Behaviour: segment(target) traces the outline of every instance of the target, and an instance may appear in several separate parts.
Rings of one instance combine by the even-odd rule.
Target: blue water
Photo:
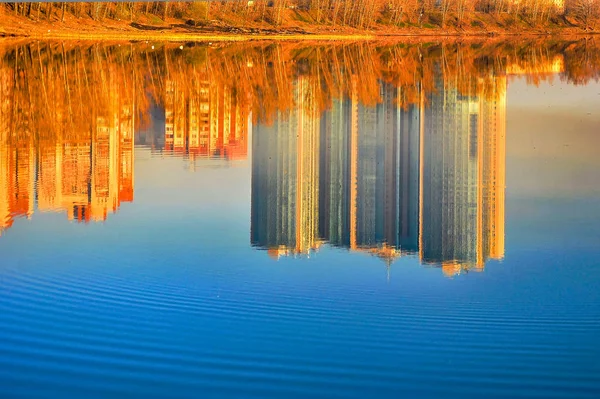
[[[30,216],[12,212],[13,223],[0,235],[0,397],[17,397],[219,397],[299,397],[600,398],[600,262],[600,145],[599,83],[576,86],[558,79],[533,86],[520,76],[511,79],[506,92],[506,129],[504,247],[503,256],[487,256],[481,269],[450,257],[441,260],[461,265],[445,274],[440,262],[423,262],[418,251],[400,249],[394,259],[385,260],[368,251],[389,244],[380,240],[357,249],[316,238],[309,250],[293,250],[296,240],[285,247],[283,238],[268,248],[250,234],[260,228],[273,235],[273,229],[250,217],[263,200],[268,200],[268,214],[289,210],[280,201],[292,201],[292,195],[263,188],[253,197],[253,180],[265,177],[256,171],[260,162],[281,156],[282,152],[266,154],[252,145],[279,125],[254,120],[248,124],[248,153],[239,157],[194,157],[139,142],[139,134],[164,135],[164,105],[154,105],[150,125],[136,128],[134,195],[98,221],[72,221],[66,216],[75,209],[64,205],[52,210],[41,209],[43,200],[41,158],[31,157],[35,172],[31,185],[35,195]],[[3,195],[12,198],[22,195],[11,180],[3,182]],[[566,103],[569,98],[588,99],[575,108]],[[3,151],[7,154],[18,146],[9,140]],[[272,255],[274,246],[281,250],[279,257]],[[457,243],[470,248],[470,240]]]

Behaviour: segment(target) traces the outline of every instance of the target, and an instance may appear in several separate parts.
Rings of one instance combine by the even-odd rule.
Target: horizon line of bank
[[[206,41],[229,42],[265,40],[291,41],[312,40],[334,41],[339,40],[379,40],[399,38],[458,38],[462,37],[477,38],[512,37],[518,36],[541,37],[592,36],[600,33],[595,31],[569,32],[506,32],[502,31],[486,32],[447,32],[417,33],[359,33],[337,34],[318,33],[270,34],[232,34],[170,32],[166,31],[141,32],[122,31],[118,33],[112,32],[72,32],[64,31],[36,33],[20,33],[12,34],[0,32],[0,40],[5,39],[61,40],[104,40],[127,41],[136,41],[153,40],[174,42],[193,41],[201,42]]]

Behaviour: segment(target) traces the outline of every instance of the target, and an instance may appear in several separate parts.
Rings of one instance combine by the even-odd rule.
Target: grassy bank
[[[417,17],[407,10],[400,17],[394,16],[393,10],[382,8],[378,11],[370,13],[368,22],[358,19],[342,19],[334,8],[316,11],[309,6],[303,9],[298,7],[292,8],[292,0],[286,7],[279,10],[274,6],[260,8],[260,2],[251,7],[236,8],[231,4],[239,4],[236,0],[228,3],[188,2],[116,3],[17,3],[0,5],[0,36],[23,37],[36,39],[139,40],[156,40],[183,41],[187,40],[232,41],[274,39],[287,40],[366,40],[384,37],[405,36],[476,36],[525,35],[563,35],[594,34],[597,20],[595,11],[583,18],[580,8],[565,8],[547,7],[533,16],[527,7],[518,12],[509,9],[503,12],[493,9],[487,12],[477,11],[476,3],[466,12],[456,8],[420,10]],[[600,0],[572,0],[596,2]],[[338,0],[329,0],[333,5]]]

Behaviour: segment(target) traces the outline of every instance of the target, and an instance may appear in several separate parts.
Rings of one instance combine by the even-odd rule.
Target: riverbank
[[[574,19],[563,15],[557,16],[542,23],[534,24],[522,19],[517,20],[510,15],[478,14],[462,24],[455,19],[451,18],[444,27],[430,23],[436,19],[430,18],[419,26],[409,23],[392,26],[379,23],[373,24],[370,29],[360,29],[349,26],[310,23],[302,14],[296,13],[294,18],[286,18],[284,22],[276,25],[263,22],[234,20],[222,17],[216,20],[199,21],[186,17],[161,19],[151,14],[133,14],[128,18],[109,18],[95,19],[86,14],[78,16],[70,13],[50,12],[45,18],[43,14],[31,12],[23,15],[4,11],[1,16],[0,37],[8,37],[47,40],[119,40],[138,41],[142,40],[163,41],[237,41],[260,40],[361,40],[425,37],[452,37],[529,36],[554,35],[567,36],[596,34],[595,30],[589,27],[585,28]]]

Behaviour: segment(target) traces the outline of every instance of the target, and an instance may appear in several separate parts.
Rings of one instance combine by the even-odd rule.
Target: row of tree
[[[164,21],[170,18],[190,19],[195,22],[220,21],[238,25],[261,23],[279,25],[301,21],[318,25],[345,26],[367,29],[377,26],[432,26],[444,27],[450,23],[457,27],[466,26],[477,27],[483,24],[482,19],[491,18],[503,26],[521,20],[531,24],[538,24],[550,21],[561,22],[561,17],[570,16],[586,28],[592,27],[600,15],[600,0],[229,0],[225,1],[197,0],[186,2],[160,1],[148,2],[48,2],[8,3],[1,6],[5,11],[35,19],[62,20],[69,14],[79,18],[88,17],[99,21],[107,18],[135,20],[141,16],[151,15]]]

